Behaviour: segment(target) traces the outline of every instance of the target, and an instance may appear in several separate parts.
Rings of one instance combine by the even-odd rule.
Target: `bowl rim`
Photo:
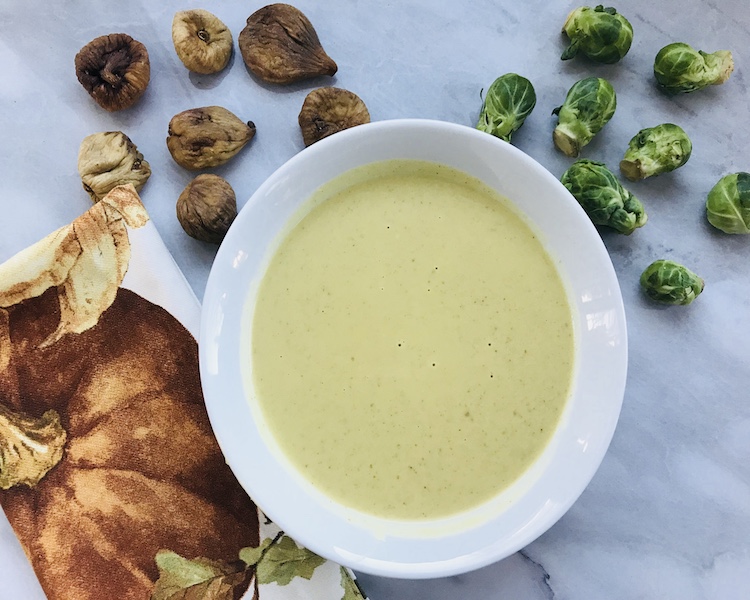
[[[621,292],[611,260],[598,232],[576,201],[555,177],[536,160],[510,144],[468,126],[428,119],[394,119],[374,122],[337,133],[299,152],[276,170],[257,189],[242,208],[218,250],[208,278],[202,305],[199,344],[200,375],[208,414],[221,450],[238,480],[267,516],[299,543],[324,557],[356,570],[382,576],[406,578],[424,578],[454,575],[485,566],[510,555],[536,539],[562,517],[585,489],[599,467],[614,434],[623,399],[627,369],[627,330]],[[599,413],[599,427],[590,451],[587,446],[580,452],[585,458],[576,474],[576,484],[564,494],[539,507],[534,519],[515,532],[510,541],[486,539],[482,546],[445,558],[407,560],[391,558],[388,547],[378,559],[346,548],[348,534],[333,542],[324,540],[300,524],[300,518],[292,516],[287,502],[283,510],[267,502],[269,479],[278,478],[278,464],[266,462],[254,473],[248,473],[247,458],[240,450],[243,442],[238,440],[237,423],[229,425],[230,420],[247,416],[233,414],[227,402],[237,402],[237,397],[227,400],[226,370],[220,367],[228,343],[236,344],[242,336],[238,329],[236,306],[230,303],[243,294],[233,289],[227,301],[229,286],[243,285],[245,298],[253,284],[248,281],[237,284],[237,264],[246,258],[248,243],[244,231],[259,206],[290,182],[295,171],[304,170],[305,165],[327,160],[342,153],[363,148],[373,139],[401,136],[402,141],[436,134],[464,142],[465,149],[485,148],[511,161],[522,171],[528,170],[543,188],[549,188],[567,204],[566,209],[584,239],[573,243],[587,243],[602,271],[601,276],[608,293],[602,304],[612,322],[607,325],[613,346],[610,355],[614,370],[607,382],[607,406]],[[236,396],[238,373],[229,373],[233,392]],[[384,533],[368,532],[375,546]],[[334,519],[345,529],[351,525],[340,515]],[[391,531],[386,536],[390,544],[398,544]],[[414,551],[422,551],[424,544],[413,543]],[[466,535],[483,528],[484,524],[461,534]],[[437,535],[445,543],[455,538]],[[243,394],[245,409],[252,411]],[[316,516],[321,506],[311,506]]]

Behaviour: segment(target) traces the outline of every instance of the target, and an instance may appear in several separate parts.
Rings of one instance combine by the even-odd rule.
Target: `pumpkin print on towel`
[[[196,340],[170,313],[121,286],[130,258],[128,230],[144,226],[149,218],[132,185],[116,188],[79,218],[0,266],[0,502],[50,600],[99,600],[106,598],[149,600],[264,598],[263,584],[282,586],[297,578],[309,579],[323,560],[277,531],[271,539],[261,530],[269,525],[229,471],[212,432],[201,394]],[[328,564],[340,578],[330,598],[362,598],[346,570]]]

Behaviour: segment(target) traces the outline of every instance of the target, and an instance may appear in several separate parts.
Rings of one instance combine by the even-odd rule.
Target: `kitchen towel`
[[[151,599],[156,600],[353,600],[363,598],[351,572],[302,548],[265,518],[238,484],[224,460],[210,426],[200,387],[196,336],[200,318],[199,304],[155,229],[133,186],[119,186],[77,219],[0,265],[0,503],[49,600]]]

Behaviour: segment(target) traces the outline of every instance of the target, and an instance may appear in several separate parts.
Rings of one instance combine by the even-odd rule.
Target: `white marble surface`
[[[237,55],[228,70],[216,76],[190,76],[175,55],[170,38],[171,18],[177,9],[200,6],[218,14],[237,37],[247,16],[263,3],[213,2],[189,6],[175,0],[126,2],[6,0],[0,6],[0,71],[1,179],[0,262],[76,216],[90,205],[76,172],[77,145],[91,132],[120,129],[128,133],[151,164],[154,174],[141,194],[153,220],[199,298],[216,249],[185,236],[175,217],[175,200],[192,176],[173,163],[164,142],[170,116],[187,108],[219,103],[258,126],[257,138],[234,161],[216,170],[233,184],[241,204],[270,173],[303,147],[296,120],[303,98],[312,87],[332,83],[360,94],[375,119],[426,117],[473,125],[480,109],[480,92],[499,74],[515,70],[534,83],[539,103],[513,142],[559,176],[571,162],[551,146],[552,112],[575,80],[594,74],[609,78],[619,95],[616,116],[582,154],[616,167],[630,138],[641,128],[668,121],[682,125],[695,143],[690,163],[674,173],[628,186],[646,205],[650,222],[629,237],[603,233],[623,289],[629,322],[630,370],[621,419],[610,449],[593,481],[572,509],[545,535],[512,558],[464,576],[432,581],[395,581],[365,576],[360,579],[372,599],[428,600],[509,598],[726,600],[749,598],[750,541],[750,237],[725,236],[706,223],[703,209],[706,193],[723,174],[750,169],[747,132],[750,127],[750,13],[744,0],[630,0],[616,5],[632,22],[636,36],[629,55],[619,64],[604,67],[582,59],[560,62],[564,42],[558,31],[575,2],[460,0],[383,2],[299,0],[296,5],[308,15],[340,70],[335,77],[279,89],[253,80]],[[72,57],[92,37],[122,30],[146,44],[152,60],[152,81],[142,101],[132,110],[111,114],[99,109],[76,81]],[[725,85],[672,99],[655,89],[651,71],[655,52],[671,41],[684,41],[704,50],[732,49],[738,68]],[[658,307],[643,299],[636,281],[645,266],[658,257],[682,261],[706,279],[706,292],[690,307]],[[35,597],[7,525],[0,523],[1,599]]]

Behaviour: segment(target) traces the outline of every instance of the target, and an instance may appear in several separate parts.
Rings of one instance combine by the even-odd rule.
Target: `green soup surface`
[[[251,335],[253,393],[271,433],[286,457],[314,486],[343,505],[380,517],[411,520],[436,519],[471,509],[505,490],[539,457],[555,430],[570,392],[574,358],[573,318],[563,282],[540,240],[508,201],[465,173],[440,165],[418,161],[384,161],[353,170],[319,190],[303,207],[304,216],[284,237],[269,262],[254,299]]]

